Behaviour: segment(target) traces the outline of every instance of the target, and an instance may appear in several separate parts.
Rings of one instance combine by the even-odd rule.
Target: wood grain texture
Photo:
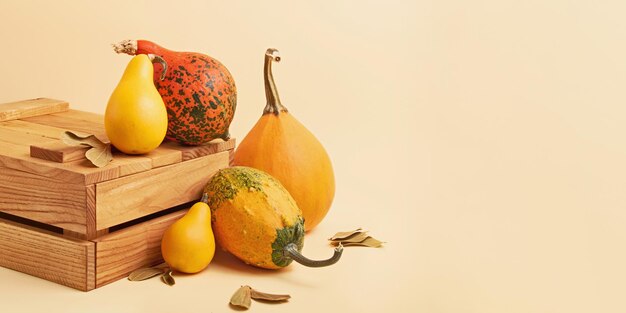
[[[108,228],[98,230],[96,223],[96,192],[95,185],[89,185],[86,190],[87,197],[86,198],[86,234],[85,234],[79,238],[89,240],[94,239],[108,233]]]
[[[182,162],[182,152],[179,150],[169,148],[162,144],[161,146],[154,150],[144,155],[152,160],[152,168],[155,168]]]
[[[23,121],[60,128],[62,129],[80,132],[94,135],[103,142],[110,142],[106,134],[103,123],[97,123],[90,120],[69,117],[64,113],[59,113],[57,114],[53,114],[30,117],[21,119]]]
[[[85,152],[91,148],[83,145],[77,146],[70,146],[58,140],[56,141],[40,144],[34,144],[30,146],[30,156],[36,158],[60,163],[64,163],[74,161],[85,159]]]
[[[0,266],[15,270],[84,291],[92,289],[95,284],[90,282],[88,278],[90,274],[88,268],[90,251],[95,251],[95,244],[91,242],[65,238],[57,234],[6,220],[0,218]]]
[[[19,145],[29,146],[32,144],[43,144],[52,142],[57,139],[54,139],[38,135],[29,134],[27,133],[5,128],[0,126],[0,141],[14,144]]]
[[[158,148],[146,154],[140,155],[127,155],[118,151],[114,151],[114,162],[122,166],[120,170],[120,176],[124,176],[153,168],[178,163],[182,161],[182,155],[181,151],[164,147],[158,147]],[[90,147],[82,145],[80,146],[69,146],[61,141],[57,140],[40,144],[30,144],[30,156],[41,159],[55,162],[62,163],[85,159],[85,153]]]
[[[130,227],[98,238],[94,240],[96,247],[96,288],[97,288],[127,276],[132,271],[139,268],[153,266],[163,262],[160,247],[162,235],[166,228],[185,214],[187,210],[182,210],[145,222]]]
[[[120,170],[119,176],[121,177],[150,170],[152,167],[152,159],[141,155],[127,155],[120,152],[117,152],[113,154],[113,159],[110,165],[113,166],[119,166]]]
[[[86,121],[92,123],[100,125],[104,125],[104,116],[101,114],[70,109],[61,113],[51,114],[51,115],[60,117],[64,118],[68,118]]]
[[[86,187],[85,209],[86,213],[86,229],[84,232],[80,232],[72,231],[67,229],[63,229],[63,233],[66,237],[70,237],[85,240],[91,240],[108,233],[108,229],[97,230],[96,227],[95,186],[96,185],[90,185]]]
[[[104,131],[104,120],[102,115],[74,110],[61,113],[35,117],[24,120],[29,123],[54,127],[58,129],[77,131],[87,134],[93,134],[101,140],[106,143],[110,142]],[[148,156],[134,156],[126,155],[120,152],[115,152],[113,161],[107,166],[101,169],[105,170],[118,167],[117,173],[116,177],[125,176],[144,171],[150,170],[153,166],[153,156],[159,165],[174,163],[177,159],[177,152],[166,148],[162,151],[157,151]],[[30,156],[38,158],[63,163],[85,159],[84,153],[90,148],[82,146],[75,147],[66,145],[60,141],[54,141],[41,144],[32,144],[30,148]],[[110,178],[110,176],[101,176],[87,182],[92,183],[98,182],[100,178]]]
[[[154,169],[149,171],[96,184],[97,229],[103,229],[181,204],[200,198],[202,190],[212,175],[219,169],[228,167],[229,161],[229,152],[225,151],[216,154]]]
[[[30,147],[22,145],[14,144],[0,141],[0,166],[40,175],[46,177],[71,183],[75,183],[87,185],[119,177],[119,166],[114,166],[110,165],[102,168],[95,167],[86,160],[81,160],[63,163],[57,163],[30,157]]]
[[[87,135],[87,133],[81,131],[77,131],[68,127],[58,127],[20,120],[11,120],[13,121],[0,122],[0,141],[3,141],[30,146],[31,156],[42,159],[61,163],[84,159],[84,154],[89,148],[85,146],[69,146],[60,141],[61,136],[64,131],[71,130],[76,132],[80,135]],[[59,125],[58,119],[70,118],[82,118],[84,121],[102,124],[102,116],[96,114],[72,110],[58,114],[51,114],[46,117],[37,118],[37,121],[53,119]],[[77,122],[70,120],[66,126],[71,126]],[[105,143],[108,143],[108,138],[100,138],[105,139]]]
[[[67,111],[69,107],[68,102],[45,98],[34,99],[10,103],[0,104],[0,121],[6,121],[47,114]]]
[[[95,244],[86,244],[86,254],[87,258],[86,263],[86,286],[85,291],[92,290],[96,288],[96,249]]]
[[[84,160],[79,160],[60,164],[62,167],[60,168],[66,168],[72,172],[80,174],[83,178],[81,182],[85,185],[93,184],[104,181],[110,180],[116,178],[120,176],[120,170],[119,166],[111,165],[111,164],[101,168],[97,168],[87,160],[83,159]],[[58,164],[60,163],[49,163],[52,164]]]
[[[89,240],[77,239],[71,236],[58,234],[21,223],[8,220],[0,217],[0,265],[54,282],[85,291],[97,288],[125,277],[131,272],[141,267],[154,266],[163,262],[160,247],[162,235],[166,228],[185,214],[189,210],[183,209],[130,226],[109,234],[98,234],[96,238]]]
[[[29,147],[22,145],[0,142],[0,166],[14,169],[35,174],[42,176],[72,183],[79,183],[85,181],[85,175],[76,172],[64,166],[54,166],[58,163],[53,163],[33,158],[30,157]]]
[[[224,141],[220,139],[215,140],[205,145],[197,146],[185,146],[174,142],[168,141],[163,142],[162,145],[163,147],[176,150],[181,151],[182,155],[182,162],[203,156],[209,155],[228,150],[235,148],[235,138],[231,138],[230,140]]]
[[[62,233],[65,237],[78,239],[83,240],[90,240],[109,233],[109,229],[100,230],[95,232],[95,235],[90,235],[64,229]]]
[[[66,129],[34,123],[24,121],[20,120],[12,120],[10,121],[0,122],[0,127],[5,129],[9,129],[20,132],[35,135],[37,135],[53,139],[60,139],[62,134]]]
[[[0,166],[0,211],[80,233],[86,233],[87,218],[86,214],[87,188],[81,184],[72,184],[26,172]]]

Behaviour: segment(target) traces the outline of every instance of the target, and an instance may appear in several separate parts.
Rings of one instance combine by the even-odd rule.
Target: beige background
[[[238,110],[231,129],[235,137],[242,139],[258,118],[264,104],[262,62],[265,48],[277,47],[284,60],[274,68],[283,103],[324,143],[336,167],[337,197],[328,218],[306,238],[305,254],[321,259],[332,253],[325,239],[335,232],[361,226],[388,243],[383,249],[349,248],[338,265],[323,269],[309,269],[295,265],[277,273],[248,268],[225,253],[219,253],[209,269],[198,275],[181,277],[172,289],[155,280],[139,283],[121,281],[86,294],[6,269],[0,269],[0,296],[2,310],[78,312],[228,312],[227,299],[241,283],[269,292],[286,292],[294,296],[287,305],[252,304],[256,312],[624,312],[626,220],[626,108],[626,6],[623,1],[497,1],[354,1],[207,1],[166,3],[161,1],[1,1],[0,6],[0,103],[42,96],[69,100],[74,108],[101,113],[129,58],[112,53],[110,43],[129,38],[148,38],[172,49],[202,51],[222,61],[233,73],[239,90]]]

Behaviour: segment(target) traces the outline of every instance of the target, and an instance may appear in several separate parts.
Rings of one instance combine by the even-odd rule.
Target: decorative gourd
[[[235,83],[229,71],[218,61],[204,54],[192,52],[178,52],[169,50],[149,41],[143,40],[125,40],[113,46],[116,52],[132,55],[149,53],[161,56],[167,63],[170,69],[164,76],[163,80],[159,79],[163,69],[156,67],[154,74],[154,83],[162,97],[167,108],[169,122],[166,138],[187,145],[201,145],[217,138],[230,139],[229,127],[234,115],[236,107],[236,88]]]
[[[167,115],[163,100],[157,91],[153,82],[153,69],[152,60],[163,61],[159,56],[142,54],[133,57],[127,66],[123,75],[110,97],[105,111],[104,124],[106,133],[112,144],[119,150],[127,154],[143,154],[151,151],[159,146],[165,137],[167,126]]]
[[[326,215],[333,201],[335,189],[334,173],[330,159],[325,149],[312,133],[290,114],[287,109],[281,103],[274,81],[272,71],[272,61],[280,62],[278,51],[274,49],[268,49],[265,54],[264,75],[267,103],[261,117],[240,144],[234,156],[234,164],[256,168],[265,171],[280,181],[293,197],[303,213],[307,232],[316,227]]]
[[[175,222],[166,229],[162,238],[161,246],[162,256],[171,268],[184,273],[196,273],[202,271],[210,263],[213,258],[215,250],[215,241],[211,225],[211,212],[207,202],[207,195],[205,194],[200,202],[195,203],[184,216]]]
[[[279,269],[288,265],[294,260],[306,266],[313,267],[319,267],[333,264],[338,261],[341,256],[343,247],[339,246],[335,249],[334,254],[330,259],[321,261],[312,261],[299,254],[303,247],[304,237],[304,224],[300,210],[293,199],[281,184],[274,178],[268,174],[259,170],[247,167],[232,167],[219,170],[208,183],[205,190],[212,213],[213,229],[219,245],[246,263],[258,267],[270,269]]]

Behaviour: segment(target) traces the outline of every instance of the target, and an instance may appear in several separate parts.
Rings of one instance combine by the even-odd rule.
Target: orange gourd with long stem
[[[274,81],[272,71],[272,62],[279,62],[278,50],[268,49],[265,54],[264,75],[267,103],[260,119],[241,142],[234,156],[235,165],[247,166],[263,170],[278,179],[290,193],[303,213],[306,231],[316,227],[326,215],[333,201],[335,190],[335,184],[333,168],[329,157],[325,149],[315,136],[293,116],[281,102]]]

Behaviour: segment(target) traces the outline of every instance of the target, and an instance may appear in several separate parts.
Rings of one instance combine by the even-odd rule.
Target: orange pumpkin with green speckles
[[[306,266],[315,267],[331,265],[338,261],[342,252],[341,245],[336,249],[334,255],[330,259],[319,261],[309,260],[300,254],[304,243],[304,221],[300,210],[291,196],[279,181],[263,171],[247,167],[233,167],[219,170],[210,180],[205,189],[208,198],[207,202],[212,212],[212,218],[213,230],[220,246],[248,264],[258,267],[270,269],[279,269],[288,265],[294,260]]]
[[[235,83],[229,71],[218,61],[204,54],[192,52],[180,52],[169,50],[147,40],[126,40],[114,45],[115,52],[132,55],[141,54],[154,54],[162,57],[168,63],[168,70],[162,78],[163,68],[159,66],[154,67],[154,83],[166,106],[168,115],[168,127],[166,138],[186,145],[201,145],[217,138],[229,139],[229,127],[234,115],[236,107],[236,88]]]

